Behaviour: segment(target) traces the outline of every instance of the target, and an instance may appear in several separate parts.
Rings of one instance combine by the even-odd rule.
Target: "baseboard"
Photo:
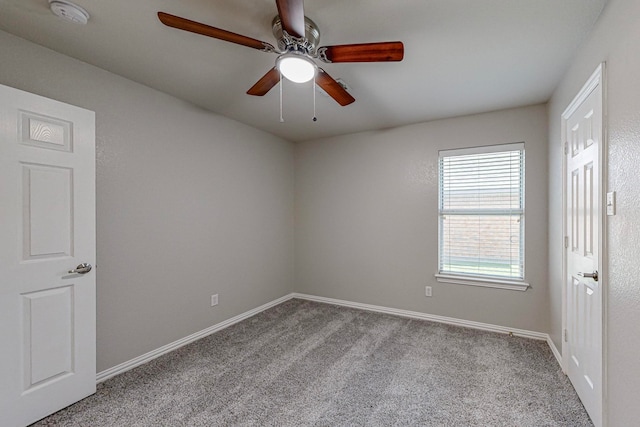
[[[562,356],[560,351],[558,350],[550,336],[547,336],[547,342],[560,367],[563,371],[564,373],[564,369],[562,361]]]
[[[291,297],[295,298],[337,305],[393,315],[410,318],[425,320],[452,325],[488,331],[514,335],[539,340],[549,341],[549,336],[545,333],[537,332],[478,322],[412,311],[354,302],[299,293],[293,293]]]
[[[219,331],[279,304],[293,298],[293,294],[289,294],[226,320],[210,327],[168,344],[130,360],[98,373],[96,377],[96,382],[99,383],[150,361],[160,356],[170,352],[190,343]]]

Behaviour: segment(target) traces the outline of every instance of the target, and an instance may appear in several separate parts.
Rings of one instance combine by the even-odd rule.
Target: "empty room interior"
[[[184,1],[0,0],[0,319],[0,426],[120,426],[264,425],[587,426],[640,426],[640,290],[637,284],[640,249],[640,3],[636,0],[410,0],[405,2],[288,0]],[[308,76],[289,74],[293,63],[307,68]]]

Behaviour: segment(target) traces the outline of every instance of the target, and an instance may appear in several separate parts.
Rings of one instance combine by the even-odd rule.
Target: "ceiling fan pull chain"
[[[312,87],[313,93],[313,121],[315,122],[317,121],[316,112],[316,82],[315,77],[314,75]]]
[[[280,71],[280,92],[280,122],[282,123],[284,122],[283,115],[283,105],[282,101],[283,97],[282,98],[283,88],[283,83],[282,74]]]

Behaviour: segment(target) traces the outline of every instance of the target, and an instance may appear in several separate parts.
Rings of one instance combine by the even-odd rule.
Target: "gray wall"
[[[293,291],[293,147],[291,143],[231,120],[201,110],[177,99],[0,31],[0,83],[96,111],[97,134],[97,367],[101,371],[287,294]],[[220,306],[210,308],[210,296],[219,293]]]
[[[550,274],[552,317],[551,332],[555,343],[559,348],[561,331],[562,265],[562,202],[560,189],[562,185],[562,159],[560,133],[560,115],[600,62],[607,61],[607,95],[609,145],[608,152],[608,190],[617,192],[617,215],[607,219],[607,234],[609,278],[602,283],[608,300],[607,309],[608,356],[606,366],[608,377],[609,427],[638,425],[640,414],[638,399],[640,395],[640,370],[637,365],[640,352],[640,289],[638,285],[640,250],[640,175],[638,168],[640,161],[640,59],[638,47],[640,40],[640,3],[636,0],[609,0],[589,40],[583,45],[550,101],[549,115],[550,211],[549,269]]]
[[[316,295],[416,311],[536,331],[547,332],[549,323],[547,276],[547,107],[542,105],[437,121],[382,131],[361,133],[296,144],[295,195],[296,199],[295,274],[296,291]],[[437,270],[437,184],[438,150],[442,149],[526,141],[526,277],[532,287],[525,292],[438,283],[433,276]],[[433,285],[433,297],[425,298],[425,285]]]

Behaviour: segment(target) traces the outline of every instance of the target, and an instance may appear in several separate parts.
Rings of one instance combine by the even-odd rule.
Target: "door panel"
[[[18,140],[21,144],[61,151],[72,152],[72,123],[67,121],[41,115],[31,111],[18,111]]]
[[[47,381],[51,381],[65,374],[72,373],[74,368],[73,363],[73,287],[68,286],[59,288],[44,290],[22,295],[24,319],[23,326],[24,347],[25,385],[24,391],[29,391],[33,386],[38,386]]]
[[[73,256],[72,215],[73,169],[42,165],[22,164],[23,228],[23,234],[24,260],[41,259],[64,256]]]
[[[95,120],[93,112],[0,85],[0,232],[0,339],[3,344],[0,353],[0,426],[25,426],[95,392],[95,270],[83,275],[67,273],[81,263],[95,264]]]

